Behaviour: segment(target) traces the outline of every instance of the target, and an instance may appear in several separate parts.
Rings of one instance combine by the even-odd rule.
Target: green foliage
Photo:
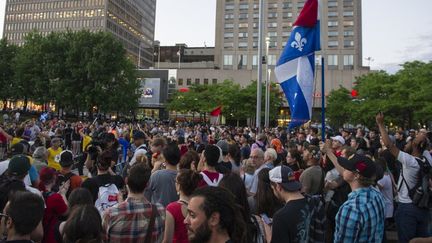
[[[188,92],[176,92],[168,103],[168,110],[183,112],[189,112],[208,113],[218,106],[222,106],[222,112],[225,117],[232,120],[244,120],[255,116],[256,108],[256,98],[257,81],[250,82],[252,83],[245,88],[241,88],[239,84],[235,84],[232,80],[226,80],[222,83],[211,85],[195,85],[191,86]],[[270,104],[270,119],[276,119],[278,109],[282,103],[282,99],[277,85],[273,83],[271,86]],[[264,115],[264,93],[263,91],[262,102],[263,105],[262,110]],[[263,84],[263,90],[265,89]]]
[[[331,91],[327,101],[328,102],[326,110],[326,114],[329,119],[329,122],[332,127],[340,127],[343,125],[343,121],[349,120],[351,113],[350,107],[351,103],[350,91],[345,88],[341,86],[339,89]]]
[[[6,40],[0,40],[0,83],[1,87],[0,96],[1,100],[16,99],[31,100],[39,104],[55,102],[58,108],[64,108],[77,111],[92,111],[95,106],[99,111],[110,112],[129,112],[137,107],[139,95],[138,93],[139,83],[136,78],[135,67],[127,57],[126,52],[121,43],[109,33],[105,32],[93,33],[87,30],[76,32],[71,31],[51,33],[46,36],[36,32],[28,33],[23,46],[19,47],[7,44]]]
[[[340,127],[343,123],[358,124],[362,124],[371,127],[375,126],[374,116],[379,111],[385,112],[387,121],[399,126],[410,128],[418,123],[425,124],[432,119],[432,98],[430,94],[432,87],[432,62],[426,63],[415,61],[403,64],[402,69],[393,75],[388,74],[384,71],[374,72],[357,78],[354,89],[357,90],[359,95],[354,99],[349,95],[349,91],[345,89],[336,90],[331,92],[327,102],[327,116],[333,126]]]
[[[6,100],[12,98],[13,89],[12,85],[14,76],[14,73],[12,61],[15,57],[18,51],[18,47],[7,43],[6,39],[1,39],[0,42],[0,100]]]

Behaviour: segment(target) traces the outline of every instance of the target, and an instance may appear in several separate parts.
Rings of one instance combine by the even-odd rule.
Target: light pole
[[[257,94],[256,115],[256,127],[258,132],[261,132],[261,112],[262,80],[262,57],[263,59],[262,50],[262,39],[263,35],[264,15],[264,1],[266,0],[259,0],[259,18],[258,39],[258,58],[257,62],[258,66],[257,75]]]
[[[159,70],[160,68],[160,44],[159,42],[158,49],[158,66],[157,66]]]
[[[266,42],[266,69],[265,92],[265,117],[264,126],[268,128],[269,126],[269,120],[270,94],[270,77],[268,74],[270,70],[269,67],[269,53],[270,37],[267,36],[265,40]]]

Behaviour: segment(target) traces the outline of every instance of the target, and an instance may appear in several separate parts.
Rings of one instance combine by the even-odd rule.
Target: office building
[[[144,69],[153,65],[153,49],[156,0],[65,0],[61,1],[57,0],[7,0],[6,5],[4,29],[4,36],[12,43],[19,45],[23,45],[26,34],[34,30],[40,31],[44,36],[53,31],[64,31],[68,30],[77,31],[83,29],[87,29],[91,31],[109,31],[118,39],[122,42],[130,58],[138,65]]]
[[[259,61],[258,50],[259,0],[217,0],[214,58],[214,68],[198,69],[183,67],[178,71],[178,83],[179,87],[187,86],[193,84],[219,83],[226,79],[230,79],[242,86],[246,86],[253,80],[257,80],[257,69]],[[351,90],[356,77],[369,73],[369,67],[362,67],[362,37],[361,0],[322,0],[321,33],[322,37],[321,46],[322,51],[316,53],[316,77],[313,107],[317,108],[321,107],[321,57],[324,56],[325,64],[325,95],[341,86]],[[306,0],[264,0],[263,56],[267,56],[268,69],[270,73],[269,78],[272,82],[276,82],[273,70],[282,51],[289,38],[294,23],[304,5]],[[268,73],[264,65],[262,81],[266,81]],[[268,43],[268,53],[265,51]]]

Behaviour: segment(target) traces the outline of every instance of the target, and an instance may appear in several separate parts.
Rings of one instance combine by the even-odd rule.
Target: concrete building
[[[217,0],[214,58],[214,63],[210,63],[206,69],[202,63],[181,63],[181,68],[177,71],[179,88],[194,84],[212,84],[220,82],[226,79],[230,79],[245,87],[253,80],[257,80],[258,50],[258,38],[259,0]],[[341,86],[352,89],[355,78],[369,72],[369,67],[362,67],[362,39],[361,0],[323,0],[321,17],[322,51],[316,53],[316,82],[313,106],[317,108],[321,107],[321,57],[324,56],[325,64],[325,95]],[[264,16],[263,52],[266,56],[266,46],[268,42],[268,53],[267,58],[271,81],[276,82],[273,71],[276,63],[290,35],[292,27],[306,0],[265,0]],[[160,68],[176,68],[174,63],[161,63]],[[268,73],[264,66],[263,75]],[[263,81],[267,79],[264,75]]]
[[[155,41],[154,50],[154,68],[173,69],[178,69],[180,64],[180,68],[184,68],[191,69],[195,68],[198,69],[212,69],[215,67],[214,62],[214,47],[189,47],[185,44],[177,44],[174,46],[160,46],[159,41]]]
[[[153,66],[153,47],[155,23],[155,18],[156,0],[65,0],[61,1],[57,0],[6,0],[6,7],[4,29],[4,35],[11,43],[22,45],[26,34],[34,30],[38,31],[45,35],[53,31],[65,31],[69,29],[73,31],[77,31],[83,29],[87,29],[91,31],[108,31],[121,41],[126,49],[129,56],[136,64],[143,68],[147,68]]]

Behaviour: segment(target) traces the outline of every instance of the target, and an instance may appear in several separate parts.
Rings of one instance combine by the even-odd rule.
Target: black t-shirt
[[[93,201],[95,202],[97,200],[99,191],[99,187],[103,185],[110,184],[112,183],[116,185],[119,190],[123,189],[124,185],[124,181],[122,177],[117,175],[101,174],[103,175],[97,175],[96,177],[85,180],[82,185],[83,188],[87,188],[91,193],[93,197]]]
[[[66,128],[64,132],[65,140],[68,142],[70,142],[72,138],[73,129],[69,127],[67,128]]]
[[[275,213],[273,217],[272,238],[271,242],[274,243],[304,242],[307,242],[308,236],[309,227],[308,223],[311,219],[311,212],[312,210],[308,208],[308,202],[306,198],[290,201],[282,208]]]

